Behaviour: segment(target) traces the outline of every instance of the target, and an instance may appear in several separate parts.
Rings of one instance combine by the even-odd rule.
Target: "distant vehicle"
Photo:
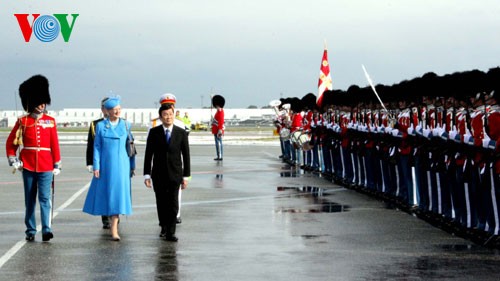
[[[208,127],[207,124],[201,123],[202,122],[198,122],[196,123],[191,125],[191,130],[196,131],[208,131]]]

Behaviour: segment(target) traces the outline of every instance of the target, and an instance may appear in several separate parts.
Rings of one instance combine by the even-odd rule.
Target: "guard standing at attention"
[[[213,160],[218,161],[223,161],[223,147],[222,138],[223,140],[225,126],[224,125],[224,112],[223,108],[225,104],[225,99],[219,95],[215,95],[212,99],[212,105],[216,108],[216,112],[212,119],[212,133],[214,136],[217,157]]]

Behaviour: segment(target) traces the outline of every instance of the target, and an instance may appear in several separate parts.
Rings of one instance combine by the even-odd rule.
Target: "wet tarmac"
[[[20,174],[11,174],[6,161],[0,161],[1,176],[0,183],[0,280],[264,280],[500,280],[500,253],[496,250],[483,247],[445,232],[407,213],[386,207],[385,203],[354,191],[336,185],[316,175],[285,166],[277,157],[279,146],[246,145],[224,146],[224,162],[214,162],[214,146],[196,145],[191,146],[193,178],[187,190],[183,192],[182,221],[177,230],[178,243],[160,240],[153,192],[144,187],[142,176],[133,177],[133,215],[121,218],[120,226],[121,242],[111,242],[108,231],[101,229],[100,219],[81,212],[91,174],[86,171],[84,164],[85,145],[62,145],[63,171],[56,179],[55,206],[53,227],[55,238],[49,243],[42,243],[40,233],[32,243],[24,242],[23,205],[23,194]],[[143,146],[139,146],[137,175],[142,175]]]

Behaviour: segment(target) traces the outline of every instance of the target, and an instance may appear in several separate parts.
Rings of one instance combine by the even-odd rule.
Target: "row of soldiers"
[[[498,86],[500,79],[500,68],[494,68],[487,73],[472,71],[453,75],[459,77],[439,77],[433,73],[425,75],[416,82],[408,81],[391,87],[377,86],[375,90],[353,86],[346,91],[328,91],[324,93],[321,108],[316,105],[316,97],[309,93],[301,99],[296,98],[282,99],[276,124],[281,136],[283,160],[292,165],[298,165],[305,170],[316,171],[347,186],[365,190],[396,202],[409,210],[488,235],[498,236],[500,226],[500,108],[498,104],[500,93]],[[459,80],[462,86],[451,91],[442,91],[444,83]]]

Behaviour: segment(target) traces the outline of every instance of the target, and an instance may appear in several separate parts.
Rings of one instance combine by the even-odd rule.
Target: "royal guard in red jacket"
[[[484,174],[488,165],[487,154],[483,149],[483,140],[488,137],[485,133],[485,116],[486,110],[484,93],[478,93],[473,99],[474,111],[470,114],[471,118],[471,137],[466,137],[465,141],[470,145],[473,152],[473,159],[474,163],[472,171],[472,180],[473,182],[471,186],[476,192],[477,196],[476,200],[477,206],[477,216],[478,222],[477,227],[481,230],[491,230],[491,226],[494,226],[493,210],[491,192],[491,182],[486,180],[488,173]],[[487,223],[489,227],[487,228]]]
[[[25,198],[25,207],[26,241],[34,241],[36,231],[35,209],[37,192],[41,211],[42,235],[42,241],[46,242],[53,238],[51,223],[52,196],[51,185],[54,176],[60,174],[61,160],[57,131],[55,119],[45,114],[46,105],[51,103],[48,80],[44,76],[36,75],[22,83],[19,88],[19,93],[24,110],[29,113],[18,119],[6,142],[6,152],[10,166],[22,171],[24,184]],[[18,159],[16,152],[21,148]]]
[[[411,147],[408,140],[408,129],[410,126],[410,119],[411,109],[407,106],[406,101],[400,99],[399,104],[400,111],[397,118],[397,129],[392,132],[394,137],[402,138],[398,148],[399,155],[397,165],[399,174],[401,179],[399,187],[399,196],[402,201],[411,205],[416,204],[416,202],[413,202],[413,189],[411,169],[410,159]]]
[[[217,157],[213,160],[219,161],[223,161],[223,145],[222,141],[224,133],[225,128],[224,123],[224,112],[223,108],[225,104],[225,98],[219,95],[215,95],[212,99],[212,105],[216,108],[216,112],[212,120],[212,134],[214,135]]]
[[[485,173],[485,180],[490,183],[492,210],[492,219],[490,218],[487,223],[494,221],[496,225],[490,225],[489,232],[494,235],[500,235],[500,226],[497,222],[499,221],[500,213],[499,207],[500,205],[500,159],[499,155],[500,131],[500,107],[497,103],[498,95],[493,92],[485,97],[485,103],[487,104],[486,111],[486,115],[487,119],[485,119],[487,136],[483,141],[483,147],[487,153],[488,163],[486,168],[488,169]]]

